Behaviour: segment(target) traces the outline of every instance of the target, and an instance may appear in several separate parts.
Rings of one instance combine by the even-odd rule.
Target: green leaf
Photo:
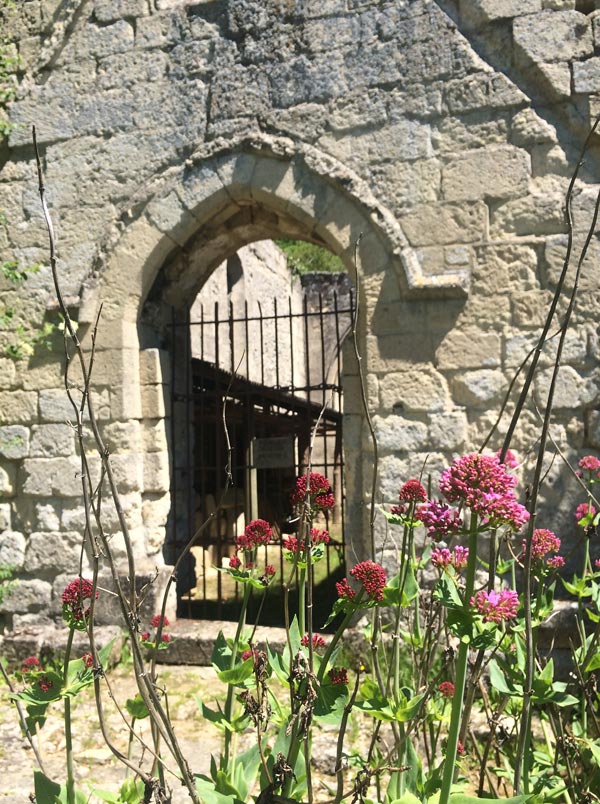
[[[217,672],[217,675],[220,681],[234,686],[243,684],[246,679],[253,675],[253,671],[254,665],[252,656],[244,661],[231,668]]]
[[[412,602],[418,597],[419,589],[412,564],[408,564],[404,578],[404,584],[402,581],[402,571],[390,579],[383,591],[384,597],[383,604],[388,606],[399,605],[404,608],[409,607]]]
[[[314,716],[321,723],[333,725],[340,725],[344,709],[348,701],[349,695],[348,690],[345,684],[331,684],[328,679],[320,686],[317,699],[315,703]]]
[[[399,799],[394,799],[390,804],[421,804],[421,799],[417,798],[413,793],[407,792]]]
[[[396,721],[401,722],[407,722],[415,715],[418,710],[425,695],[425,692],[408,699],[405,696],[405,701],[400,703],[397,707],[394,707],[394,716]]]
[[[10,695],[10,700],[19,700],[32,705],[46,704],[53,701],[60,700],[62,693],[61,691],[63,678],[61,674],[54,671],[46,671],[36,675],[36,679],[31,687],[19,693]],[[52,685],[46,690],[42,690],[38,683],[41,678],[45,678]]]
[[[225,795],[217,791],[213,781],[204,775],[199,775],[195,777],[196,789],[204,804],[245,804],[239,799],[230,795]]]
[[[217,671],[222,671],[230,668],[232,651],[228,644],[222,631],[220,631],[215,641],[211,657],[211,662]]]
[[[131,716],[137,720],[143,719],[149,716],[149,712],[147,707],[140,694],[139,693],[133,698],[127,699],[126,706],[127,711]]]
[[[34,771],[34,784],[36,804],[67,804],[67,791],[66,786],[58,784],[47,777],[40,771]],[[75,790],[75,800],[76,804],[87,804],[90,797],[81,791]]]
[[[448,609],[464,609],[463,602],[460,597],[455,582],[446,575],[443,575],[438,582],[434,590],[433,595],[434,599],[440,602]]]

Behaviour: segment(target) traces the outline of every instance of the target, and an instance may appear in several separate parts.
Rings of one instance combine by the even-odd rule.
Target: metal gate
[[[269,605],[263,607],[261,623],[282,624],[282,581],[289,576],[290,565],[285,561],[282,540],[295,529],[289,500],[296,478],[309,467],[330,479],[337,506],[314,524],[329,531],[330,539],[323,562],[315,567],[315,603],[334,589],[333,578],[344,574],[344,476],[342,441],[342,344],[351,327],[354,301],[348,280],[338,276],[326,292],[304,292],[301,298],[261,300],[252,311],[246,302],[239,310],[232,304],[195,305],[184,321],[172,316],[172,479],[171,544],[176,558],[203,521],[215,515],[192,550],[193,557],[178,579],[179,615],[197,618],[237,619],[242,591],[228,574],[220,571],[234,551],[234,539],[251,519],[262,518],[272,523],[275,539],[260,558],[276,568],[276,575],[269,588]],[[324,598],[322,611],[326,617],[330,606]],[[225,484],[229,467],[230,483]]]

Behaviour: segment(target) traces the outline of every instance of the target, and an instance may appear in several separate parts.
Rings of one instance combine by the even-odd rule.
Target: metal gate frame
[[[207,514],[216,512],[213,523],[198,543],[203,548],[201,566],[188,566],[178,578],[179,615],[222,619],[236,616],[235,606],[226,607],[224,573],[216,572],[216,584],[208,584],[210,547],[218,565],[232,548],[232,541],[243,522],[258,517],[273,521],[280,573],[284,567],[282,540],[290,526],[282,500],[289,500],[295,478],[307,470],[310,441],[315,440],[310,463],[312,471],[320,472],[330,479],[337,503],[333,514],[327,512],[320,526],[329,530],[332,537],[325,555],[327,575],[331,573],[335,550],[344,569],[344,498],[342,432],[342,344],[351,327],[355,311],[352,291],[341,303],[336,292],[326,298],[320,293],[313,297],[311,306],[305,294],[299,311],[291,302],[273,299],[270,313],[249,312],[247,301],[240,313],[230,302],[224,316],[217,301],[209,313],[202,307],[199,320],[173,313],[170,327],[172,363],[171,394],[171,555],[175,561]],[[294,438],[294,467],[274,469],[259,466],[251,448],[255,438]],[[223,417],[224,402],[228,433],[231,444],[231,486],[221,509],[214,511],[226,476],[227,455]],[[251,362],[251,345],[255,355],[259,344],[260,361]],[[271,347],[269,367],[264,356]],[[192,340],[196,346],[197,357],[192,353]]]

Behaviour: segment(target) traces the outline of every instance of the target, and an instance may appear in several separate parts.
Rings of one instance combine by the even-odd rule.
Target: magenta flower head
[[[378,564],[370,560],[368,560],[355,565],[350,571],[350,575],[361,584],[369,599],[379,602],[383,600],[383,591],[387,580],[385,570]]]
[[[518,595],[516,591],[510,590],[503,590],[498,593],[495,591],[480,590],[470,601],[470,605],[482,616],[484,622],[494,622],[498,624],[510,619],[515,619],[519,604]]]
[[[578,525],[585,528],[592,520],[597,513],[594,505],[589,502],[585,502],[578,505],[575,514],[575,518]]]
[[[243,534],[236,538],[236,547],[241,550],[250,551],[260,545],[268,544],[272,537],[272,529],[268,522],[262,519],[257,519],[250,522],[246,527]]]
[[[507,473],[505,465],[500,464],[497,456],[484,455],[477,453],[470,453],[455,460],[449,468],[444,471],[440,480],[440,489],[446,498],[451,502],[464,502],[470,507],[479,501],[482,494],[491,493],[498,495],[505,494],[513,489],[516,484],[516,479]]]
[[[43,670],[41,664],[38,658],[34,656],[30,656],[23,660],[22,664],[21,671],[23,675],[34,672]]]
[[[321,474],[311,472],[308,488],[308,500],[311,508],[321,510],[327,510],[334,507],[335,501],[329,480]],[[295,489],[291,496],[291,504],[295,506],[303,503],[307,496],[307,478],[305,474],[297,478]]]
[[[436,541],[446,541],[452,536],[458,533],[462,527],[463,521],[456,510],[450,508],[446,503],[440,501],[430,500],[422,505],[419,505],[415,511],[414,518],[421,522],[427,529],[428,535]]]
[[[532,560],[537,561],[543,560],[549,553],[557,553],[561,545],[560,539],[551,531],[547,529],[536,529],[533,533],[531,544],[531,554]],[[527,546],[527,540],[523,538],[522,547],[524,556]]]
[[[334,667],[328,671],[328,675],[331,681],[332,685],[344,684],[348,684],[348,677],[347,670],[343,668]]]
[[[164,628],[170,624],[168,619],[165,615],[164,617],[159,614],[155,614],[151,620],[151,625],[153,628],[157,628],[162,625]]]
[[[326,641],[321,635],[317,634],[313,634],[312,641],[313,649],[317,650],[326,646]],[[309,635],[305,633],[301,639],[301,645],[305,647],[309,647]]]
[[[85,630],[90,611],[90,607],[85,605],[85,601],[92,599],[93,591],[93,585],[91,581],[83,578],[77,578],[68,584],[62,594],[62,601],[63,605],[62,609],[63,619],[72,627],[78,630]],[[94,597],[98,598],[98,592],[96,592]]]
[[[519,466],[519,462],[515,454],[509,449],[506,452],[505,458],[503,463],[507,467],[511,469],[515,469]],[[500,451],[499,449],[495,456],[500,460],[501,449]]]
[[[461,546],[456,546],[452,551],[447,548],[437,548],[431,551],[431,560],[433,565],[440,569],[445,570],[451,565],[457,571],[467,566],[468,561],[469,549]]]
[[[453,698],[455,691],[455,686],[452,682],[448,681],[442,681],[438,686],[438,690],[444,697],[449,699]]]
[[[483,494],[478,504],[472,508],[482,516],[483,522],[493,527],[497,527],[503,525],[510,527],[512,531],[517,531],[525,524],[529,521],[530,515],[526,508],[517,501],[511,491],[504,494]]]

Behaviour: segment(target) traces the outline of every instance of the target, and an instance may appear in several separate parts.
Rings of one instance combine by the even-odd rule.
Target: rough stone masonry
[[[170,507],[169,360],[158,322],[143,316],[149,298],[183,312],[216,265],[245,244],[271,237],[302,238],[328,247],[349,265],[359,232],[360,346],[367,378],[370,411],[380,446],[378,500],[394,503],[399,483],[426,467],[434,476],[456,453],[478,447],[492,424],[511,379],[538,335],[568,248],[563,199],[581,146],[600,105],[600,11],[580,0],[44,0],[26,0],[5,11],[4,27],[13,42],[16,96],[5,111],[12,130],[0,153],[1,259],[43,266],[20,288],[2,279],[2,300],[29,329],[56,320],[56,302],[48,266],[47,237],[38,200],[30,128],[36,124],[56,230],[62,286],[84,337],[103,303],[92,392],[142,569],[161,566]],[[19,567],[18,593],[4,601],[2,618],[7,628],[48,621],[60,612],[60,591],[79,559],[83,515],[77,451],[62,376],[60,337],[53,350],[0,359],[0,561]],[[574,328],[567,337],[553,414],[552,439],[571,460],[600,447],[598,364],[598,241],[594,236],[581,281]],[[366,529],[366,500],[374,461],[354,369],[344,372],[348,536],[359,551]],[[553,509],[552,527],[566,540],[573,537],[572,506],[582,499],[563,461],[554,461],[546,481],[545,510]],[[592,217],[600,170],[596,138],[574,189],[575,255]],[[541,425],[535,404],[529,405],[512,445],[528,469]],[[543,411],[555,340],[545,348],[534,401]],[[119,539],[116,518],[107,507],[106,526]]]

